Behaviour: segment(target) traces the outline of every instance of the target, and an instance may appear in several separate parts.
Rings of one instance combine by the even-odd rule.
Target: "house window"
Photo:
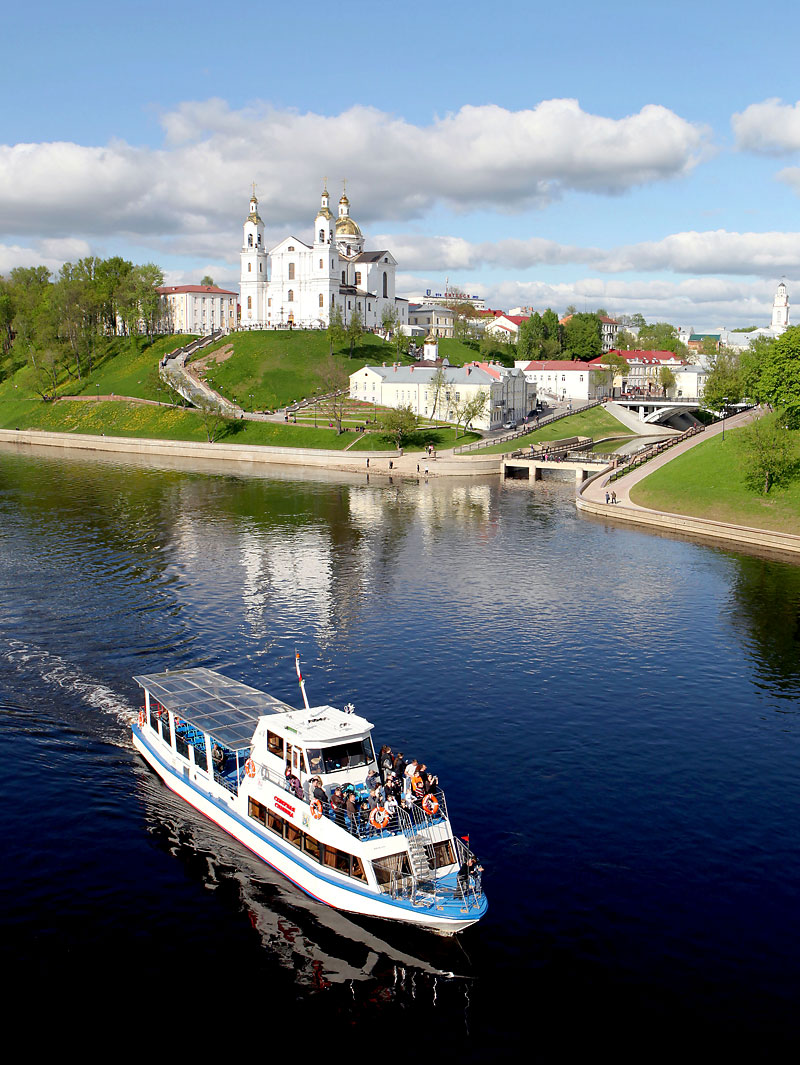
[[[295,265],[293,262],[288,264],[288,279],[291,280],[295,279]]]

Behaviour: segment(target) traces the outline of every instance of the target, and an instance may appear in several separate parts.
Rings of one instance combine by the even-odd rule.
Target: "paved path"
[[[578,509],[603,518],[610,518],[673,533],[682,536],[698,537],[707,540],[728,542],[752,548],[759,554],[774,552],[789,555],[795,558],[800,554],[800,536],[686,515],[666,512],[640,506],[629,499],[631,489],[651,473],[684,452],[709,438],[723,432],[723,423],[717,423],[705,431],[675,446],[649,462],[614,482],[613,489],[617,495],[617,505],[605,503],[607,472],[583,487],[576,499]],[[742,426],[757,416],[757,411],[750,410],[726,419],[724,431]]]
[[[617,507],[624,506],[632,509],[649,510],[634,503],[630,498],[630,490],[638,483],[657,469],[704,441],[723,432],[723,423],[719,421],[700,433],[665,451],[660,455],[622,477],[613,483],[613,489],[617,495]],[[585,499],[605,504],[606,476],[600,476],[585,488],[582,494]],[[724,430],[728,431],[746,424],[754,418],[756,413],[753,409],[726,419],[724,425]]]

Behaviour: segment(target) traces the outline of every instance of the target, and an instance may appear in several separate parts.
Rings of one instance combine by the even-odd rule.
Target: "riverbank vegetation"
[[[745,429],[736,429],[704,441],[668,462],[631,489],[630,496],[634,503],[649,508],[775,531],[797,533],[800,514],[800,478],[785,478],[766,495],[762,490],[761,474],[755,475],[755,492],[751,480],[742,473],[751,467],[750,449]],[[800,431],[782,430],[794,470],[800,465]]]

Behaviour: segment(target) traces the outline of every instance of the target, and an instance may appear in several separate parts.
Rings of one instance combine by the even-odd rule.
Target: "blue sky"
[[[782,276],[800,304],[800,81],[795,72],[800,10],[678,2],[648,8],[628,3],[549,5],[502,0],[492,5],[407,3],[401,7],[349,0],[333,4],[150,3],[108,5],[78,0],[70,7],[48,2],[18,7],[4,15],[3,116],[0,132],[0,272],[42,261],[55,270],[65,259],[116,254],[161,264],[171,282],[197,282],[205,272],[229,287],[237,283],[241,227],[253,179],[270,238],[309,238],[324,176],[336,202],[345,178],[352,209],[371,246],[391,248],[399,260],[399,290],[407,296],[449,282],[486,297],[492,306],[605,308],[698,328],[768,323],[774,286]]]

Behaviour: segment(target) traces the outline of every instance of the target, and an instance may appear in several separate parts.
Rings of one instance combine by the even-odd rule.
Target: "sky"
[[[224,287],[237,289],[243,226],[254,181],[269,247],[290,233],[309,243],[325,179],[335,207],[344,185],[369,249],[390,249],[398,261],[398,295],[413,296],[450,285],[500,308],[607,310],[700,330],[768,325],[776,285],[783,278],[800,311],[800,84],[796,58],[800,7],[675,0],[669,5],[519,2],[382,4],[373,0],[252,4],[173,0],[106,3],[76,0],[70,5],[42,0],[5,11],[0,130],[0,275],[18,266],[45,264],[53,271],[88,254],[158,263],[171,284],[198,283],[206,273]]]

